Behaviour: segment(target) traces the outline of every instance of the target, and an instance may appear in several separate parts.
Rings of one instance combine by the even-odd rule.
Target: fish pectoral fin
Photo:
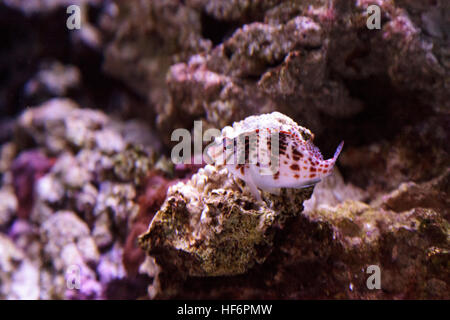
[[[305,188],[316,185],[316,184],[320,182],[321,180],[320,178],[316,178],[316,179],[309,180],[304,182],[303,183],[296,186],[294,187],[299,188]]]
[[[262,199],[259,191],[255,184],[254,185],[253,181],[246,181],[247,185],[248,185],[253,196],[255,197],[257,201],[262,201]]]
[[[252,194],[256,199],[258,201],[262,201],[262,199],[259,191],[254,181],[253,176],[253,172],[251,169],[250,172],[247,172],[245,179],[246,184],[248,185]]]
[[[277,195],[279,196],[281,193],[281,188],[264,188],[263,190],[267,192],[272,194]]]

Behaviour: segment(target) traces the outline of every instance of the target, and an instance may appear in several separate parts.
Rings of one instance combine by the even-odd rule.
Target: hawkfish
[[[242,180],[248,185],[252,194],[258,201],[262,200],[258,189],[274,194],[279,194],[281,188],[305,188],[316,184],[332,173],[336,161],[343,147],[343,140],[338,146],[332,158],[325,160],[320,151],[313,143],[314,136],[309,129],[299,126],[295,121],[279,112],[274,113],[251,116],[222,129],[221,133],[208,148],[206,153],[209,157],[208,161],[218,166],[225,166],[233,176]]]

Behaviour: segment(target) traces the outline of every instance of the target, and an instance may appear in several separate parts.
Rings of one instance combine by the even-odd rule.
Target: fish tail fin
[[[333,157],[334,162],[336,161],[343,148],[344,144],[344,141],[342,141],[338,146]]]
[[[343,148],[344,142],[343,140],[338,146],[333,157],[326,160],[325,159],[325,163],[329,163],[327,164],[334,166],[335,163]]]

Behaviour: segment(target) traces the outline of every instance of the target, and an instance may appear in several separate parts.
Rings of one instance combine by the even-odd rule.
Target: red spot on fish
[[[303,154],[296,149],[294,149],[293,152],[294,155],[301,158],[302,156],[303,158]]]

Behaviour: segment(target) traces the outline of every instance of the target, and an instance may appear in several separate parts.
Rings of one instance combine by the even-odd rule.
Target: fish
[[[243,180],[249,187],[252,194],[258,202],[262,200],[259,189],[274,194],[279,194],[281,188],[305,188],[316,184],[332,173],[335,163],[343,148],[344,141],[339,144],[332,158],[325,160],[320,151],[313,143],[314,135],[310,130],[298,125],[294,120],[279,112],[251,116],[222,129],[221,133],[207,149],[208,161],[217,166],[225,166],[234,177]]]

